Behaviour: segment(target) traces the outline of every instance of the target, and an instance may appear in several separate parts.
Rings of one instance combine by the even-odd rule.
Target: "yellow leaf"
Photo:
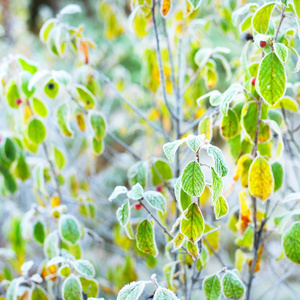
[[[57,195],[56,195],[52,197],[51,200],[51,207],[53,208],[59,206],[61,204],[60,197]]]
[[[249,223],[251,222],[251,212],[249,208],[247,199],[247,195],[245,191],[243,191],[239,193],[239,199],[240,207],[239,220],[236,225],[237,228],[240,233],[243,234],[247,228]]]
[[[270,197],[273,191],[274,185],[274,181],[272,171],[270,166],[266,160],[263,157],[259,156],[255,158],[255,159],[252,163],[249,170],[249,189],[252,195],[257,197],[264,201],[265,200]]]
[[[235,175],[233,179],[236,181],[238,181],[240,177],[241,179],[241,185],[244,187],[248,187],[248,174],[250,166],[252,162],[252,159],[250,155],[248,154],[244,154],[246,155],[241,156],[238,161],[237,163],[237,167]]]
[[[172,4],[171,0],[162,0],[161,5],[161,12],[162,16],[166,18],[169,13],[171,9]]]
[[[81,112],[80,114],[77,114],[76,117],[77,122],[78,126],[81,131],[85,131],[86,125],[85,121],[84,116]]]

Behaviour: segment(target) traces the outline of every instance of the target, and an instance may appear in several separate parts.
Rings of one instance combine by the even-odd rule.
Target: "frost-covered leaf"
[[[271,167],[267,161],[263,157],[259,156],[255,158],[255,159],[252,163],[249,170],[249,189],[252,195],[257,197],[261,199],[261,200],[265,200],[270,197],[273,191],[274,185],[274,181],[272,173]]]
[[[258,75],[258,85],[257,83],[259,93],[267,103],[271,106],[275,105],[278,100],[284,95],[286,88],[286,74],[285,69],[278,57],[275,53],[271,52],[263,58],[259,66]]]
[[[145,282],[141,281],[137,282],[131,282],[130,284],[126,285],[122,288],[118,294],[117,299],[118,300],[138,300],[142,293],[145,287]]]
[[[162,287],[158,287],[160,288],[157,288],[156,292],[155,292],[153,300],[178,300],[178,299],[175,294],[170,290]]]
[[[146,164],[143,162],[138,162],[129,168],[127,175],[131,187],[138,183],[144,188],[146,187],[147,169]]]
[[[294,222],[284,234],[282,239],[283,243],[283,246],[285,254],[291,261],[295,263],[300,264],[300,222],[298,221],[299,222]]]
[[[63,300],[82,300],[82,286],[80,280],[73,274],[68,277],[65,280],[62,287],[62,292]]]
[[[98,140],[103,139],[106,133],[106,123],[105,119],[102,115],[102,114],[95,112],[93,112],[90,117],[90,119],[91,125],[94,131],[95,137]]]
[[[184,169],[181,181],[182,181],[182,187],[185,192],[189,195],[191,196],[195,196],[199,197],[202,193],[204,189],[205,185],[204,176],[202,172],[201,168],[198,162],[194,161],[188,164]]]
[[[175,158],[176,151],[177,151],[179,147],[185,140],[183,139],[179,140],[178,140],[164,144],[163,146],[163,150],[166,156],[170,163],[173,163]]]
[[[213,204],[215,204],[217,200],[218,200],[222,193],[223,189],[223,183],[222,179],[218,176],[214,169],[215,168],[211,168],[212,172],[212,181],[213,199]]]
[[[166,200],[164,196],[160,193],[155,191],[148,191],[144,193],[144,198],[153,208],[158,210],[162,212],[164,214],[166,211]]]
[[[182,219],[180,228],[182,233],[191,241],[189,242],[195,243],[201,238],[204,231],[204,219],[201,211],[199,207],[196,203],[193,203],[185,210],[183,219]]]
[[[130,217],[130,203],[128,198],[122,206],[118,208],[117,213],[116,212],[118,220],[121,225],[121,226],[125,227],[129,221]]]
[[[119,195],[127,193],[128,189],[124,186],[116,186],[112,194],[110,195],[108,200],[111,201],[117,198]]]
[[[45,239],[43,248],[45,256],[51,259],[55,257],[59,256],[60,251],[59,246],[59,239],[56,231],[52,232],[51,232]]]
[[[263,6],[256,11],[252,19],[252,25],[253,27],[257,32],[261,34],[265,34],[267,32],[269,25],[270,18],[274,8],[275,4],[275,2],[270,2],[272,3],[268,3]]]
[[[186,142],[188,146],[192,151],[196,152],[203,143],[204,139],[204,135],[194,136],[196,135],[191,134],[187,136]]]
[[[71,14],[81,13],[82,11],[80,6],[75,4],[69,4],[63,8],[59,13],[62,15]]]
[[[129,198],[134,200],[138,200],[142,198],[143,198],[144,191],[142,186],[138,183],[136,183],[132,188],[131,190],[127,192],[128,199]]]
[[[216,218],[217,219],[219,219],[224,216],[227,215],[229,210],[227,200],[221,195],[216,201],[214,204],[214,210]]]
[[[216,173],[221,177],[222,177],[226,176],[228,172],[228,168],[225,162],[225,160],[222,153],[220,149],[214,146],[210,145],[208,148],[208,154],[213,157],[214,161],[215,169]]]
[[[55,164],[58,170],[61,170],[65,165],[65,157],[61,150],[57,149],[59,148],[54,147],[54,158]]]
[[[75,245],[81,236],[81,233],[80,226],[76,218],[71,215],[64,215],[60,217],[59,222],[58,229],[59,227],[59,233],[61,238],[68,243]]]
[[[77,272],[81,274],[79,275],[90,277],[94,277],[96,272],[94,267],[88,260],[80,259],[75,261],[74,260],[73,265],[74,267]]]
[[[154,227],[151,223],[151,222],[146,219],[145,219],[138,225],[137,230],[136,238],[137,246],[141,251],[145,253],[153,256],[157,256],[158,252],[155,240]]]
[[[207,300],[217,300],[220,298],[221,294],[221,284],[219,276],[216,274],[208,276],[204,280],[202,286],[206,299]]]
[[[222,283],[224,296],[227,298],[234,299],[239,299],[243,297],[245,290],[245,288],[243,284],[239,278],[238,278],[234,272],[229,271],[228,270],[224,276],[223,275]]]
[[[276,43],[273,45],[274,49],[274,50],[276,54],[282,63],[285,63],[287,61],[288,53],[288,49],[284,44],[280,43]]]

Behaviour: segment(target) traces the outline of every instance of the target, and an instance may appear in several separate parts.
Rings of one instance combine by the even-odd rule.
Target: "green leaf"
[[[295,9],[296,16],[297,16],[299,20],[300,18],[300,2],[297,0],[293,0],[293,4]]]
[[[141,281],[139,282],[131,282],[130,284],[126,285],[122,288],[118,294],[117,299],[118,300],[138,300],[142,293],[145,287],[145,282]]]
[[[146,219],[145,219],[138,225],[137,229],[136,240],[138,249],[145,253],[153,256],[157,256],[158,252],[155,240],[155,237],[153,225],[152,226],[151,222]]]
[[[17,108],[20,106],[17,104],[17,100],[20,99],[20,94],[18,88],[18,87],[15,81],[11,81],[6,93],[6,95],[7,101],[9,106],[13,108]]]
[[[137,200],[142,199],[143,197],[144,191],[142,186],[138,183],[136,183],[128,193],[127,191],[127,195],[130,199]]]
[[[287,61],[288,53],[288,49],[284,44],[280,43],[276,43],[273,45],[275,53],[283,64],[284,63]]]
[[[160,193],[155,191],[148,191],[144,193],[144,198],[150,205],[152,207],[157,210],[161,211],[164,215],[166,211],[166,200],[164,196]]]
[[[48,20],[47,20],[42,27],[40,31],[40,38],[43,43],[46,43],[48,39],[49,35],[50,32],[53,27],[57,22],[57,19],[52,18]]]
[[[62,133],[66,136],[68,137],[72,137],[73,135],[73,133],[69,126],[68,117],[68,107],[66,103],[65,103],[60,106],[59,107],[57,111],[57,118],[58,124]]]
[[[111,201],[117,198],[119,195],[127,193],[128,189],[124,186],[119,186],[115,187],[115,188],[113,192],[108,199],[110,201]]]
[[[284,234],[282,239],[283,243],[284,252],[287,257],[293,262],[297,264],[300,264],[300,222],[299,221],[295,222],[294,222]]]
[[[222,153],[220,149],[214,146],[210,145],[208,147],[208,154],[213,157],[214,161],[215,169],[216,173],[221,177],[222,177],[226,176],[228,172],[228,168],[226,164]]]
[[[143,162],[138,162],[129,168],[129,169],[127,174],[130,186],[134,186],[137,182],[138,183],[144,188],[146,187],[147,169],[146,164]]]
[[[94,106],[95,102],[95,98],[94,96],[85,86],[76,84],[75,86],[76,92],[75,98],[81,103],[83,104],[85,109],[92,109]]]
[[[252,25],[255,30],[259,33],[261,34],[265,34],[267,32],[269,25],[270,18],[274,8],[275,4],[273,1],[272,3],[268,3],[263,6],[257,10],[253,16],[252,21]]]
[[[298,111],[298,106],[296,101],[290,97],[286,96],[282,98],[273,106],[271,106],[271,109],[275,109],[279,108],[279,109],[283,108],[291,111],[296,112]]]
[[[182,233],[191,241],[189,242],[195,243],[200,240],[204,231],[204,220],[203,216],[199,207],[196,203],[193,203],[185,210],[183,219],[182,219],[180,228]]]
[[[70,215],[64,215],[60,217],[58,226],[59,230],[60,237],[67,243],[76,244],[80,237],[81,237],[81,233],[80,226],[76,218]]]
[[[212,172],[212,181],[213,199],[213,204],[215,204],[218,200],[222,193],[223,189],[223,183],[222,179],[218,176],[213,167],[211,168]]]
[[[185,168],[183,172],[182,179],[182,187],[183,189],[188,195],[200,197],[204,189],[205,185],[204,175],[203,174],[200,166],[198,162],[194,161],[188,164]]]
[[[265,101],[271,106],[275,105],[278,100],[284,95],[286,87],[286,74],[285,69],[283,65],[275,53],[272,52],[265,56],[262,60],[259,67],[258,74],[258,91]]]
[[[223,276],[222,283],[224,296],[227,298],[234,299],[239,299],[243,297],[245,290],[245,288],[243,284],[239,278],[233,272],[227,271],[225,275]]]
[[[47,296],[47,292],[41,287],[37,285],[36,284],[32,292],[31,297],[30,299],[33,300],[48,300],[50,299],[48,295]]]
[[[170,290],[162,287],[158,287],[154,295],[154,296],[153,300],[178,300],[178,299],[174,293]]]
[[[30,120],[30,121],[27,128],[28,138],[33,142],[36,144],[40,144],[41,143],[45,140],[46,136],[46,128],[42,121],[36,118],[34,118]]]
[[[40,116],[44,118],[45,117],[48,115],[48,111],[46,107],[43,103],[43,102],[36,98],[32,98],[32,106],[35,113]]]
[[[33,75],[26,71],[22,71],[24,72],[21,72],[21,88],[26,97],[29,98],[33,95],[36,89],[34,88],[36,87],[31,87],[31,90],[29,90],[29,83]]]
[[[14,193],[17,191],[17,184],[15,179],[11,174],[10,172],[6,171],[4,173],[3,171],[4,179],[4,184],[8,191],[13,194]]]
[[[98,140],[103,139],[106,133],[106,122],[104,118],[100,113],[94,112],[93,112],[90,117],[90,119],[91,125],[94,131],[95,137]]]
[[[212,128],[212,122],[213,124],[212,118],[213,117],[209,116],[204,118],[200,121],[198,128],[198,132],[200,135],[203,134],[205,135],[205,139],[209,141],[211,141],[213,133]]]
[[[280,189],[281,185],[282,187],[283,179],[283,175],[284,173],[282,165],[278,162],[274,162],[271,166],[274,180],[274,192],[275,192]]]
[[[221,129],[222,135],[226,138],[231,138],[236,136],[240,131],[239,121],[237,115],[235,111],[231,109],[230,108],[227,112],[227,115],[224,115],[222,119]]]
[[[130,218],[130,203],[128,198],[123,205],[120,207],[118,209],[116,215],[117,213],[117,218],[121,226],[125,227],[128,223]]]
[[[168,163],[168,162],[165,161],[160,159],[155,161],[151,168],[152,182],[154,186],[155,186],[159,185],[163,183],[163,181],[168,181],[168,180],[173,178],[173,174],[172,169]]]
[[[1,151],[2,157],[6,162],[11,163],[17,158],[17,149],[16,144],[12,138],[7,137],[4,142],[3,148],[1,150],[3,150],[3,152]]]
[[[187,249],[189,253],[192,256],[193,260],[197,260],[199,257],[199,249],[197,245],[198,244],[194,244],[189,241],[187,241],[186,246]]]
[[[56,231],[52,232],[46,237],[46,238],[44,242],[44,246],[43,248],[45,256],[51,259],[60,255],[59,243],[59,239]]]
[[[216,274],[208,276],[204,280],[202,286],[206,299],[207,300],[217,300],[220,298],[221,294],[221,284],[219,276]]]
[[[166,156],[170,163],[173,163],[175,158],[175,155],[178,149],[182,143],[186,140],[182,139],[180,140],[178,140],[164,144],[163,146],[163,150]]]
[[[82,300],[82,286],[80,280],[73,274],[68,277],[65,280],[62,287],[62,292],[63,300]]]
[[[227,215],[229,210],[227,200],[222,196],[221,195],[215,203],[214,206],[214,212],[217,220],[226,215]]]
[[[55,164],[58,170],[61,170],[65,165],[65,157],[64,155],[58,148],[54,147],[54,158]]]
[[[203,143],[204,139],[204,135],[200,136],[196,136],[192,134],[191,134],[187,136],[186,142],[188,146],[192,151],[197,152],[199,148]]]
[[[105,148],[105,145],[103,140],[97,140],[94,136],[92,143],[93,147],[93,151],[98,155],[102,154]]]
[[[44,87],[44,91],[47,96],[53,99],[55,99],[59,91],[59,85],[54,79],[50,79]]]
[[[30,178],[30,170],[28,165],[26,161],[24,156],[22,155],[21,154],[17,161],[17,163],[15,167],[14,172],[17,178],[21,179],[23,181],[28,180],[26,179]]]
[[[39,243],[43,245],[45,240],[46,235],[46,231],[45,224],[39,220],[34,224],[33,229],[33,235],[36,241]]]
[[[88,277],[94,277],[96,272],[94,266],[87,260],[80,259],[73,262],[73,265],[75,269],[80,275]]]
[[[81,283],[83,292],[88,296],[88,300],[92,300],[93,299],[89,297],[91,297],[97,297],[98,293],[98,283],[97,281],[93,279],[89,279],[82,277],[79,278]]]
[[[24,57],[19,57],[18,60],[23,70],[28,72],[32,74],[35,74],[37,71],[37,67],[33,62],[28,59]]]

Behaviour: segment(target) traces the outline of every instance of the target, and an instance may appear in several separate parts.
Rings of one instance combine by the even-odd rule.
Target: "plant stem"
[[[167,96],[166,88],[165,77],[163,67],[161,51],[160,47],[160,43],[159,38],[158,29],[155,12],[156,1],[153,1],[152,9],[151,10],[155,36],[156,40],[156,50],[158,63],[161,81],[162,85],[162,89],[163,93],[164,101],[173,119],[177,120],[178,116],[175,114],[168,101]],[[175,76],[174,78],[173,77],[175,83]]]

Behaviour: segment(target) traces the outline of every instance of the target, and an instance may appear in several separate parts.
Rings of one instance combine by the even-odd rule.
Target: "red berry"
[[[251,84],[253,85],[251,86],[255,86],[256,81],[256,77],[252,78]]]
[[[142,204],[135,204],[135,208],[136,210],[140,210],[142,208]]]
[[[15,101],[16,105],[20,105],[22,102],[23,101],[19,98]]]
[[[163,188],[160,184],[159,186],[156,187],[156,189],[158,192],[162,192]]]
[[[267,46],[267,42],[265,41],[260,41],[260,47],[263,48]]]

